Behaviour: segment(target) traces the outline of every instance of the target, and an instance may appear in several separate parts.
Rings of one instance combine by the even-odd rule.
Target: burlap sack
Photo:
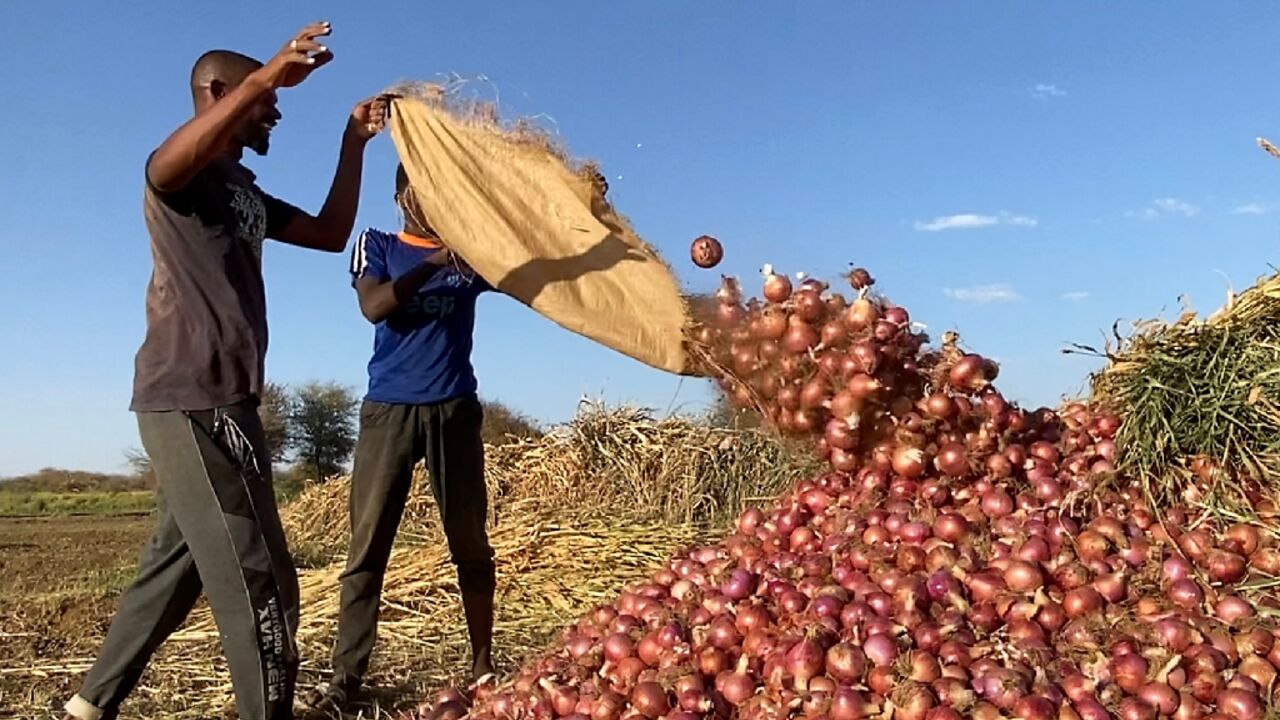
[[[684,341],[690,316],[673,273],[604,198],[602,190],[541,134],[525,128],[502,128],[494,117],[431,90],[398,88],[391,112],[390,132],[427,221],[444,243],[492,285],[565,328],[654,367],[682,375],[696,374]]]

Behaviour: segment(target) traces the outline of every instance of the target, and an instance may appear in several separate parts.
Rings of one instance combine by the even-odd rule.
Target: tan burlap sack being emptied
[[[696,374],[683,339],[690,315],[671,270],[611,207],[588,174],[568,160],[544,135],[525,128],[503,128],[482,106],[460,103],[429,87],[397,88],[390,121],[391,134],[426,219],[444,243],[492,285],[565,328],[654,367],[682,375]]]

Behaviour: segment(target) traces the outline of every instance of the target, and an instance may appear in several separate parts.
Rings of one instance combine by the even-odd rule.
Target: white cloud
[[[1192,204],[1175,198],[1160,198],[1153,201],[1153,205],[1162,212],[1173,214],[1181,214],[1187,217],[1192,217],[1199,214],[1200,210],[1198,206]]]
[[[915,221],[914,226],[917,231],[930,232],[958,229],[972,229],[1004,225],[1023,227],[1035,227],[1039,223],[1034,217],[1011,214],[1007,212],[1002,212],[997,216],[968,213],[936,217],[929,221]]]
[[[916,221],[915,230],[933,232],[952,229],[965,229],[986,227],[999,224],[999,217],[973,214],[959,214],[955,215],[937,217],[928,222]]]
[[[1200,212],[1200,207],[1181,199],[1170,197],[1156,198],[1146,207],[1137,211],[1129,211],[1124,214],[1128,217],[1135,217],[1150,220],[1165,216],[1196,217]]]
[[[1267,213],[1267,209],[1264,205],[1257,203],[1248,203],[1237,206],[1233,209],[1231,214],[1242,215],[1262,215]]]
[[[1072,302],[1078,302],[1087,299],[1091,296],[1091,293],[1086,291],[1071,291],[1061,295],[1061,300]]]
[[[1052,97],[1062,97],[1068,95],[1065,91],[1052,84],[1038,83],[1032,89],[1032,94],[1035,98],[1043,100]]]
[[[980,285],[964,288],[944,288],[943,291],[946,296],[959,301],[977,304],[986,304],[996,302],[1015,302],[1023,299],[1010,285],[1003,283],[998,284]]]
[[[1036,227],[1038,223],[1037,219],[1029,216],[1011,215],[1006,212],[1001,214],[1003,224],[1022,227]]]

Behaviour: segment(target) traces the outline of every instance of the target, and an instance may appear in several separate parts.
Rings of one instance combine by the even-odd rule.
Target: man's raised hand
[[[328,36],[331,32],[331,25],[326,21],[314,23],[305,27],[291,39],[259,70],[273,89],[293,87],[301,83],[315,70],[331,61],[334,57],[332,52],[324,45],[317,42],[317,38]]]

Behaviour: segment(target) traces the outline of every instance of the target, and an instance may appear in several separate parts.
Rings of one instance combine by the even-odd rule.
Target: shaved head
[[[200,55],[191,70],[190,85],[195,112],[199,113],[216,103],[241,85],[246,78],[264,66],[260,61],[240,53],[227,50],[213,50]],[[277,104],[276,92],[272,91],[260,96],[244,117],[234,139],[238,146],[248,148],[260,155],[265,155],[269,148],[271,130],[281,117]]]
[[[190,86],[194,98],[198,99],[200,94],[217,83],[228,89],[236,87],[249,74],[263,66],[260,61],[240,53],[227,50],[213,50],[205,53],[198,58],[191,71]]]

